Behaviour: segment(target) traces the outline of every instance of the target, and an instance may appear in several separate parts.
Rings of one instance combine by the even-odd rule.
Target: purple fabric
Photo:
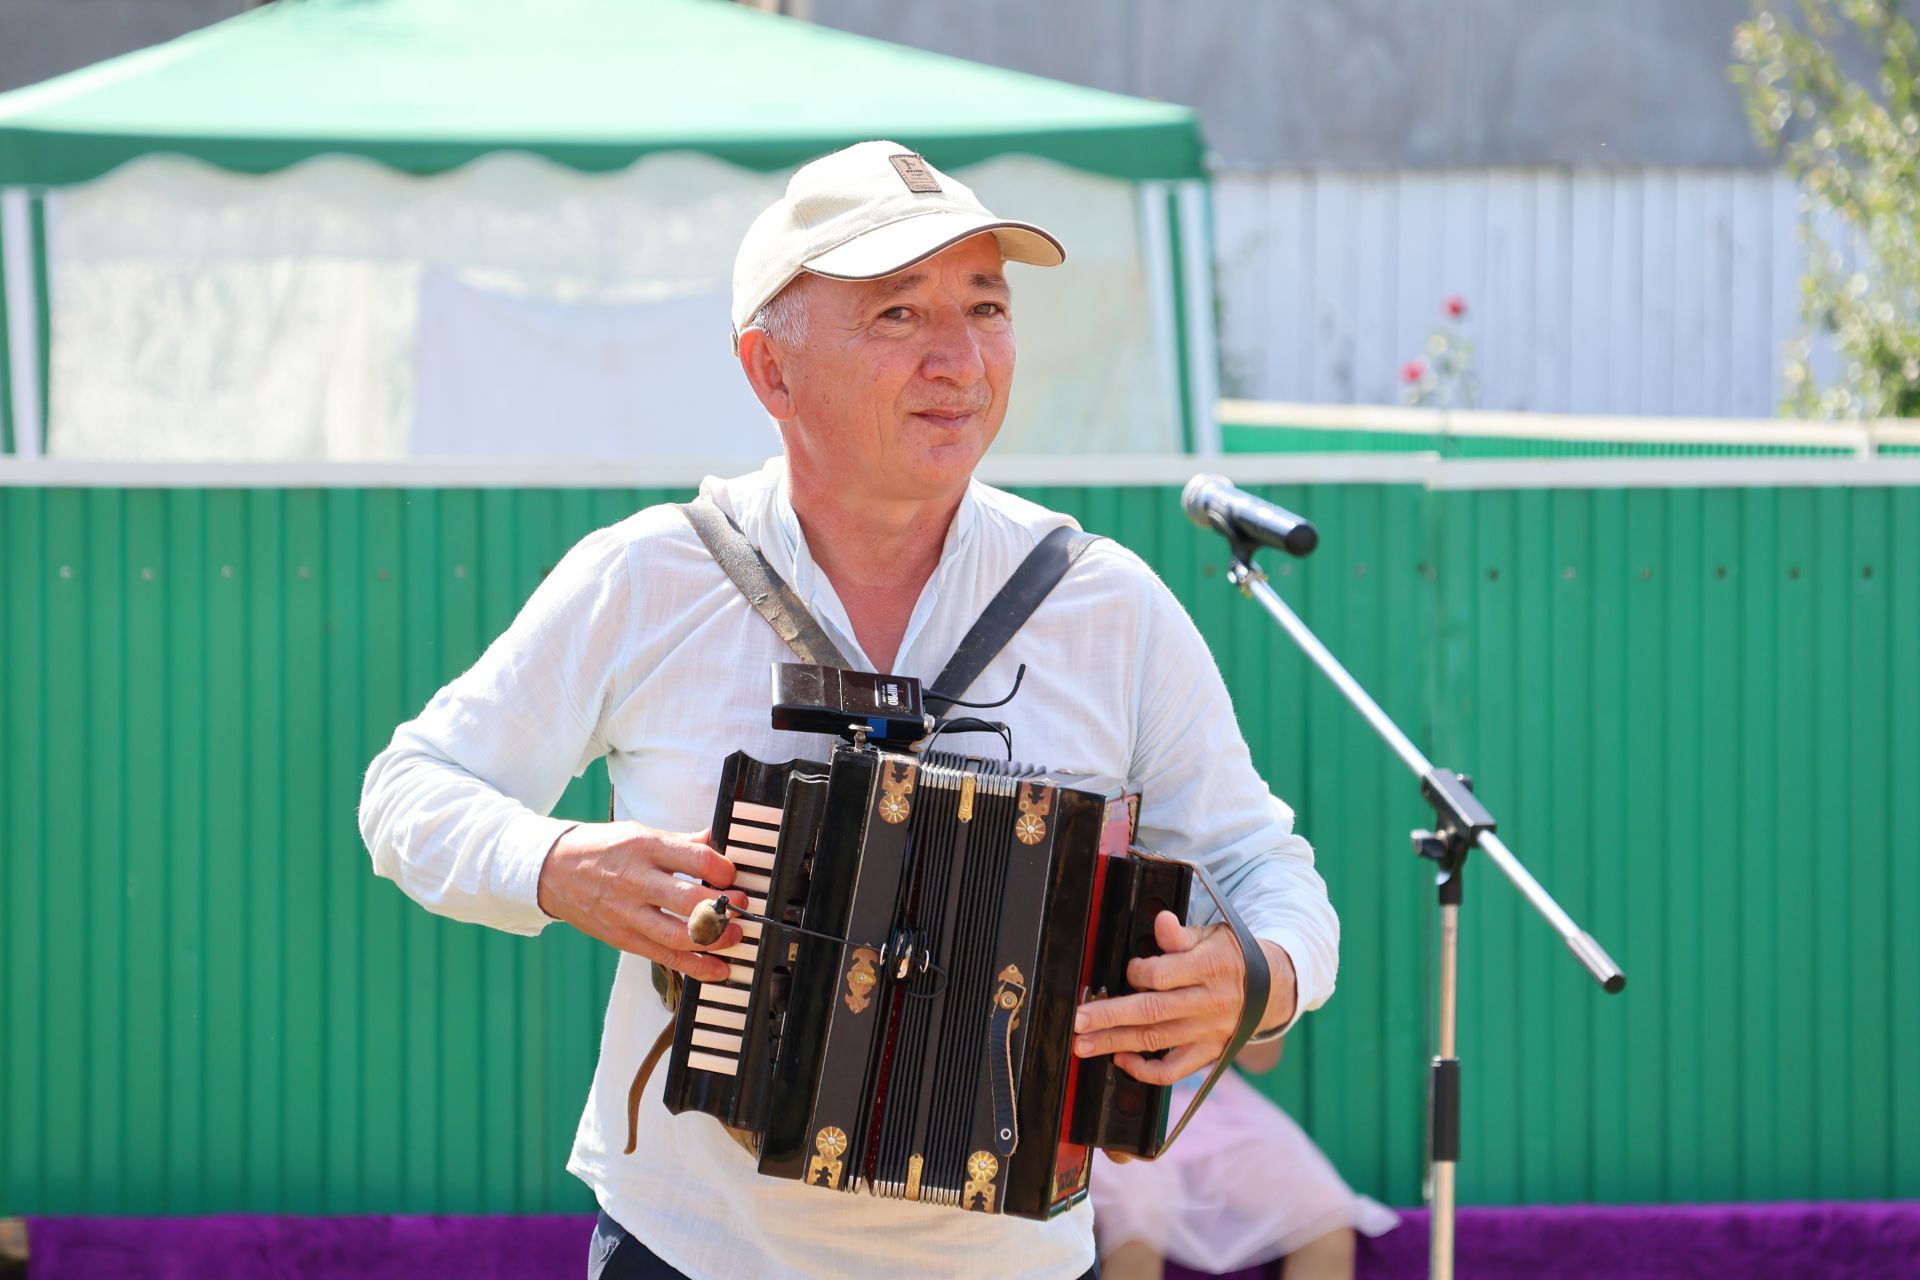
[[[1544,1206],[1460,1209],[1456,1225],[1456,1274],[1476,1280],[1726,1280],[1885,1280],[1920,1277],[1920,1202],[1819,1202],[1767,1204],[1644,1206]],[[1402,1225],[1382,1237],[1359,1240],[1357,1280],[1414,1280],[1427,1275],[1428,1215],[1425,1210],[1400,1210]],[[1267,1280],[1277,1268],[1234,1272],[1235,1280]],[[1170,1266],[1167,1280],[1198,1280],[1199,1273]]]
[[[545,1280],[582,1280],[593,1219],[579,1216],[318,1218],[227,1215],[201,1218],[33,1218],[28,1220],[32,1280],[215,1280],[263,1276],[277,1280]],[[1708,1206],[1470,1208],[1461,1210],[1457,1227],[1458,1274],[1477,1280],[1618,1280],[1689,1280],[1738,1276],[1750,1280],[1883,1280],[1920,1276],[1920,1202],[1823,1202]],[[1360,1242],[1359,1280],[1415,1280],[1426,1275],[1427,1217],[1421,1210],[1402,1210],[1402,1226],[1385,1236]],[[1236,1280],[1264,1280],[1271,1268],[1234,1272]],[[1173,1266],[1169,1280],[1193,1280],[1197,1274]]]
[[[28,1218],[29,1280],[241,1280],[245,1277],[284,1280],[583,1280],[594,1217],[569,1215],[477,1217],[381,1216],[327,1217],[224,1215],[194,1218]]]

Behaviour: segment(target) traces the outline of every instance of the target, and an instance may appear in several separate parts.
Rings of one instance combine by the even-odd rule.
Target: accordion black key
[[[705,1112],[757,1140],[759,1172],[821,1187],[1039,1219],[1059,1214],[1086,1195],[1092,1148],[1151,1158],[1165,1139],[1169,1090],[1128,1077],[1107,1058],[1077,1059],[1070,1054],[1073,1014],[1081,1000],[1127,994],[1126,962],[1155,952],[1152,922],[1161,909],[1185,916],[1193,870],[1131,849],[1138,800],[1116,784],[949,753],[912,755],[848,744],[826,763],[798,760],[769,765],[738,752],[726,760],[712,831],[754,913],[783,924],[744,922],[745,940],[725,953],[733,973],[726,983],[687,982],[680,997],[664,1092],[670,1110]]]

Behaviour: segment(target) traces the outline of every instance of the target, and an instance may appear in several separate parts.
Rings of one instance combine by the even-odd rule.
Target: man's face
[[[871,281],[807,280],[805,342],[781,360],[790,414],[777,413],[796,480],[880,498],[941,499],[957,496],[1004,421],[1015,357],[1010,301],[997,240],[983,232],[893,276]]]

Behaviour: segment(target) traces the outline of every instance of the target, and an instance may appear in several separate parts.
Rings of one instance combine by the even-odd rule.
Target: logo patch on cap
[[[908,153],[890,157],[891,163],[911,191],[924,194],[939,193],[941,188],[923,158],[916,154]]]

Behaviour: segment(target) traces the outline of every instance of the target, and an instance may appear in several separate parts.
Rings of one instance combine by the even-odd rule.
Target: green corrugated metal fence
[[[533,942],[432,918],[371,874],[353,822],[361,771],[395,726],[476,655],[573,539],[665,491],[0,489],[0,1213],[577,1211],[589,1198],[561,1169],[592,1068],[610,965],[606,952],[560,928]],[[1487,864],[1470,872],[1462,997],[1466,1202],[1920,1196],[1920,1009],[1907,989],[1920,970],[1920,933],[1904,923],[1920,896],[1920,788],[1913,783],[1920,701],[1920,488],[1430,490],[1416,485],[1332,484],[1262,490],[1320,522],[1323,548],[1310,562],[1272,564],[1277,585],[1436,761],[1474,773],[1509,842],[1631,975],[1625,995],[1603,997]],[[1340,993],[1297,1035],[1272,1086],[1358,1187],[1400,1204],[1420,1196],[1430,893],[1405,834],[1427,818],[1400,767],[1255,607],[1227,590],[1220,545],[1182,520],[1173,489],[1028,489],[1139,549],[1192,609],[1224,666],[1257,759],[1315,842],[1346,927]],[[602,812],[603,782],[573,789],[570,813]]]

